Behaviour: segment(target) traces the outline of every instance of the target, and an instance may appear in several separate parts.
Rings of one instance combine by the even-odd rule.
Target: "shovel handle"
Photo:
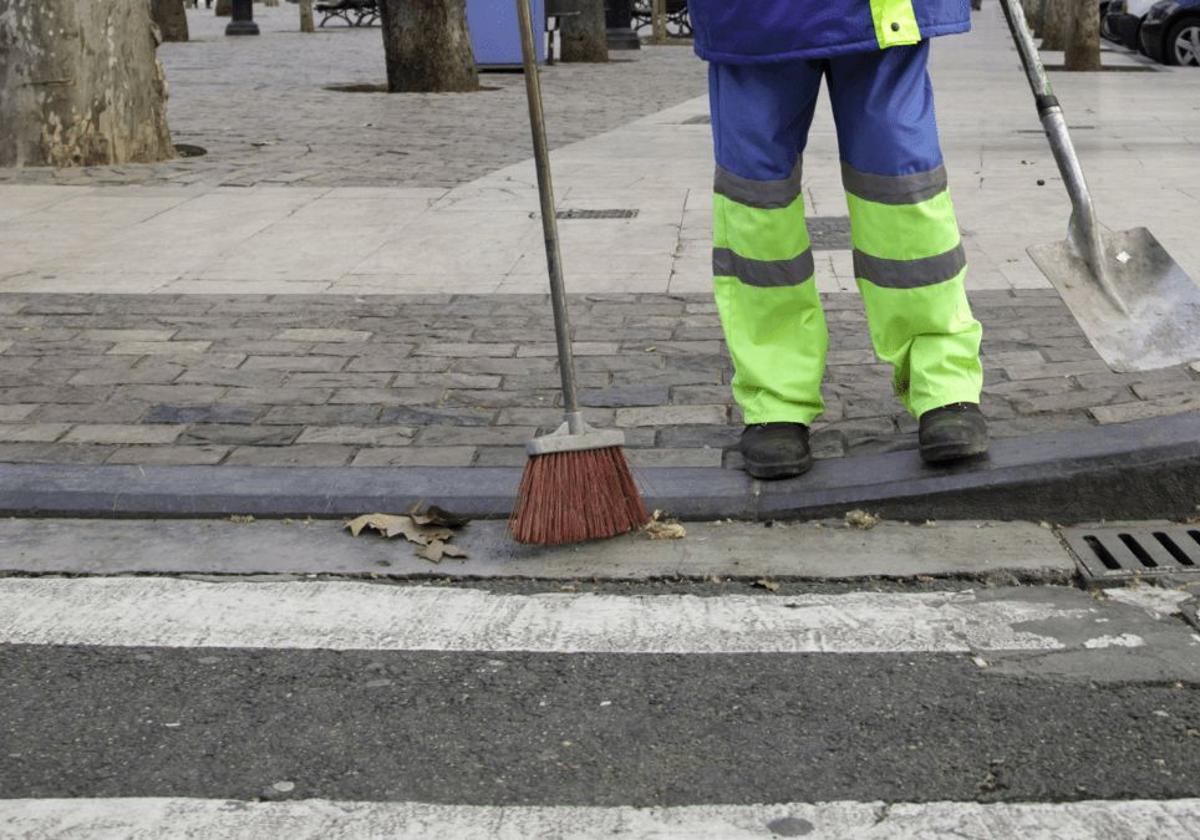
[[[1070,135],[1060,103],[1054,93],[1022,8],[1017,0],[1001,0],[1001,4],[1036,102],[1038,112],[1059,169],[1068,189],[1076,217],[1084,227],[1095,227],[1095,211],[1088,187]]]
[[[1025,17],[1023,9],[1016,0],[1001,0],[1001,5],[1035,97],[1054,97],[1053,91],[1032,34]],[[1039,111],[1042,106],[1039,101]]]
[[[1073,208],[1068,237],[1089,266],[1096,282],[1115,307],[1123,313],[1128,313],[1128,308],[1114,287],[1109,276],[1101,230],[1089,188],[1071,137],[1061,105],[1054,93],[1019,0],[1001,0],[1001,5],[1034,96],[1039,115],[1057,165],[1068,192]]]

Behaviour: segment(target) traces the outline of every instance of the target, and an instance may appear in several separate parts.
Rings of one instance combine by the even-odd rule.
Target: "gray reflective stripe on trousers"
[[[938,284],[954,278],[966,267],[966,253],[961,243],[952,250],[932,257],[914,260],[891,260],[872,256],[857,250],[853,252],[853,264],[856,278],[864,279],[877,286],[892,288],[909,289]]]
[[[793,259],[776,261],[762,261],[745,258],[728,249],[716,248],[713,252],[713,276],[733,276],[746,285],[761,287],[780,287],[800,285],[812,278],[815,272],[814,258],[810,248]]]
[[[935,197],[947,189],[947,175],[944,164],[926,172],[897,176],[886,176],[864,173],[843,162],[842,167],[843,184],[846,191],[861,199],[878,203],[893,205],[916,204]]]
[[[798,159],[791,175],[786,179],[761,181],[744,178],[717,166],[714,181],[714,189],[716,193],[740,204],[759,209],[781,209],[789,206],[802,194],[802,160]]]

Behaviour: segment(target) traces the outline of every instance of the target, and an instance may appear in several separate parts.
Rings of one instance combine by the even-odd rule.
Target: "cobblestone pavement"
[[[522,75],[509,72],[488,72],[480,78],[487,90],[468,94],[416,94],[352,93],[327,90],[332,85],[380,85],[386,80],[380,28],[347,28],[333,25],[312,35],[299,34],[296,7],[286,3],[277,8],[256,7],[255,13],[263,34],[258,37],[225,38],[226,21],[203,9],[189,11],[192,42],[163,44],[159,50],[170,86],[169,122],[175,142],[203,147],[209,154],[162,164],[74,169],[0,169],[0,183],[43,183],[85,185],[153,184],[452,187],[529,157],[530,149]],[[705,93],[705,67],[687,46],[674,45],[618,54],[607,64],[558,64],[543,71],[548,130],[553,147],[581,140]]]
[[[528,437],[555,426],[560,418],[552,331],[547,302],[541,296],[221,296],[5,295],[0,307],[0,461],[136,464],[518,466]],[[707,295],[609,295],[574,298],[579,373],[590,420],[627,431],[630,457],[635,466],[737,466],[736,456],[724,451],[740,433],[726,384],[730,371],[713,304]],[[1136,375],[1114,375],[1094,353],[1055,294],[1049,290],[977,292],[972,299],[986,330],[987,390],[984,405],[996,437],[1074,429],[1200,408],[1200,373],[1183,368]],[[830,409],[814,435],[817,455],[828,457],[915,447],[915,425],[890,395],[890,370],[874,361],[857,295],[826,295],[832,342],[826,391]]]

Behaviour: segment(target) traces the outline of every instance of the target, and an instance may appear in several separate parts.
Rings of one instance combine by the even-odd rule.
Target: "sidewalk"
[[[219,39],[162,48],[176,102],[171,117],[177,140],[209,147],[210,155],[164,165],[72,173],[0,171],[0,458],[9,462],[303,466],[519,466],[526,438],[557,423],[557,384],[535,189],[517,77],[487,76],[501,91],[414,100],[373,94],[297,94],[297,79],[310,86],[378,80],[378,30],[327,33],[328,61],[296,60],[289,8],[249,47],[254,61],[232,73],[234,44]],[[559,205],[564,210],[636,210],[633,219],[571,219],[561,223],[582,380],[591,420],[627,431],[632,462],[639,467],[737,467],[736,456],[724,451],[740,431],[727,389],[728,363],[709,289],[710,160],[702,68],[685,48],[667,46],[604,68],[548,68],[547,96],[576,96],[574,112],[551,106]],[[1077,430],[1200,408],[1200,370],[1181,368],[1141,375],[1115,375],[1101,362],[1023,249],[1064,235],[1068,206],[996,7],[987,6],[971,36],[938,40],[934,70],[947,159],[972,268],[968,283],[977,314],[985,324],[986,410],[997,438]],[[1147,223],[1192,275],[1200,277],[1200,249],[1192,229],[1200,210],[1194,167],[1200,141],[1195,74],[1186,69],[1055,76],[1105,221],[1115,229]],[[853,277],[831,119],[822,105],[805,163],[819,274],[832,332],[827,414],[815,431],[817,454],[828,458],[914,447],[914,425],[890,395],[888,368],[874,363]],[[386,118],[388,147],[420,157],[389,154],[354,126]],[[294,151],[311,134],[312,160]],[[588,91],[589,117],[578,106],[578,91]],[[1109,53],[1109,63],[1137,63]]]

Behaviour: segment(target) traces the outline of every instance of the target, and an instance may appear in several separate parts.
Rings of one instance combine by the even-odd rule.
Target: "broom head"
[[[613,537],[642,527],[649,518],[623,452],[624,434],[616,431],[597,431],[584,426],[573,435],[565,424],[554,433],[534,440],[527,447],[530,456],[520,485],[517,502],[509,522],[510,531],[518,542],[536,545],[560,545]]]

